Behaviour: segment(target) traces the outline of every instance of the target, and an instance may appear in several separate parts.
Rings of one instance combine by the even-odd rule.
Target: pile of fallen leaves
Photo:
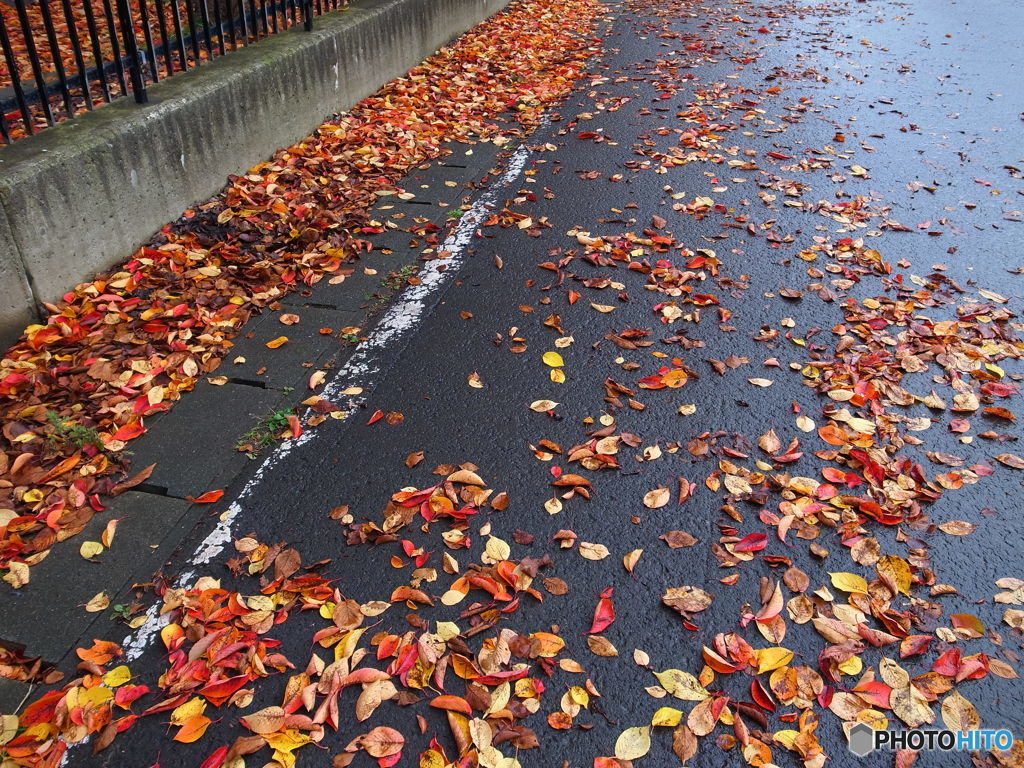
[[[320,571],[327,563],[302,564],[298,551],[283,545],[267,545],[247,536],[234,542],[237,555],[227,563],[237,579],[259,579],[255,594],[243,594],[205,576],[188,588],[161,588],[165,623],[159,634],[166,650],[166,669],[153,686],[137,683],[117,644],[100,640],[79,651],[79,676],[28,705],[19,716],[3,716],[0,755],[6,766],[57,766],[69,747],[91,738],[94,752],[103,750],[141,718],[167,713],[175,742],[190,743],[202,738],[213,721],[210,708],[244,710],[254,702],[262,679],[288,673],[280,703],[243,714],[237,720],[252,734],[213,749],[202,768],[238,765],[237,758],[269,748],[275,765],[292,768],[299,748],[323,742],[327,731],[368,719],[388,701],[404,707],[423,700],[444,715],[457,746],[459,765],[518,766],[499,748],[528,749],[538,746],[536,732],[518,721],[540,710],[546,680],[558,669],[575,674],[585,673],[581,664],[562,655],[566,641],[549,631],[518,632],[498,623],[512,621],[521,604],[545,600],[533,583],[551,559],[511,559],[508,543],[490,536],[481,562],[462,564],[445,551],[441,570],[454,580],[439,602],[445,607],[472,600],[454,621],[422,617],[437,603],[417,585],[439,579],[428,552],[397,536],[415,517],[427,525],[447,519],[451,526],[440,537],[451,552],[468,546],[466,521],[486,511],[501,512],[508,503],[508,495],[490,490],[472,465],[437,467],[442,482],[421,490],[398,491],[383,512],[381,524],[355,524],[346,508],[335,509],[331,516],[349,527],[352,546],[390,544],[417,563],[409,584],[396,587],[387,598],[360,603],[342,594]],[[377,759],[379,766],[398,765],[407,738],[397,729],[380,725],[350,740],[332,765],[347,766],[359,750]],[[314,651],[300,668],[283,655],[272,636],[276,628],[301,614],[318,616],[321,623],[313,634]],[[548,718],[554,727],[566,728],[598,692],[589,677],[562,696],[560,716]],[[454,762],[435,738],[420,758],[421,764],[444,766]],[[383,628],[390,608],[405,606],[410,612],[401,620],[414,628],[394,633]],[[351,715],[339,709],[341,693],[350,688],[360,690]],[[565,594],[558,579],[544,581],[550,594]],[[418,729],[424,733],[428,725],[421,716]]]
[[[410,168],[448,152],[447,141],[470,142],[499,135],[494,119],[512,112],[526,131],[535,124],[542,109],[566,92],[596,49],[588,31],[600,8],[587,0],[569,4],[535,0],[516,4],[482,24],[309,137],[235,179],[221,195],[165,229],[121,267],[67,293],[44,324],[33,325],[0,362],[0,408],[4,451],[0,455],[0,568],[5,568],[4,581],[16,588],[29,581],[29,567],[44,557],[52,545],[77,533],[103,505],[102,497],[118,489],[116,475],[125,468],[121,452],[129,441],[145,433],[146,417],[165,410],[218,366],[238,331],[254,312],[275,302],[290,290],[336,273],[370,246],[358,234],[379,197],[402,192],[395,185]]]

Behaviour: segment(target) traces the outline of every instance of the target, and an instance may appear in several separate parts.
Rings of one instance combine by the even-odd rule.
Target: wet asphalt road
[[[845,195],[870,195],[910,232],[880,231],[878,219],[867,224],[873,246],[908,280],[944,263],[946,275],[971,292],[975,286],[1000,292],[1018,310],[1023,278],[1019,275],[1024,181],[1004,166],[1024,167],[1021,114],[1024,96],[1016,37],[1024,22],[1019,4],[916,1],[824,4],[820,8],[734,3],[739,22],[695,4],[624,3],[610,8],[605,56],[547,125],[531,137],[527,172],[500,193],[511,211],[551,223],[536,238],[516,227],[483,226],[439,301],[401,350],[393,348],[361,415],[317,426],[314,438],[279,461],[246,501],[232,533],[296,546],[306,562],[331,559],[324,572],[357,602],[385,599],[411,576],[388,564],[398,545],[347,547],[342,528],[327,512],[347,504],[357,520],[377,518],[394,491],[433,484],[437,464],[472,462],[492,489],[510,492],[511,505],[487,518],[493,534],[511,543],[513,557],[552,555],[548,573],[568,582],[570,593],[524,604],[503,622],[520,633],[556,628],[600,690],[605,717],[586,711],[576,720],[593,728],[553,732],[543,720],[578,676],[557,672],[536,716],[524,722],[538,733],[541,747],[518,753],[523,766],[591,766],[596,755],[610,755],[620,730],[648,723],[661,702],[643,691],[656,680],[631,660],[634,647],[648,652],[653,667],[700,671],[700,648],[720,632],[741,631],[754,645],[765,644],[753,629],[736,630],[746,603],[758,607],[758,578],[782,575],[761,558],[723,570],[710,551],[725,525],[770,535],[765,555],[786,555],[810,576],[812,590],[828,583],[826,571],[862,572],[827,527],[817,541],[831,552],[822,563],[799,538],[786,547],[757,517],[758,506],[740,502],[741,524],[721,513],[722,495],[703,486],[718,460],[668,450],[704,432],[727,432],[721,443],[748,447],[771,426],[784,440],[799,436],[808,452],[797,474],[816,476],[824,464],[809,454],[823,445],[795,429],[792,402],[819,421],[823,402],[788,365],[806,362],[806,349],[786,340],[754,341],[763,325],[829,344],[830,328],[843,320],[839,306],[808,291],[807,264],[795,256],[818,235],[837,235],[838,223],[819,214],[761,202],[758,172],[698,161],[660,173],[635,169],[637,147],[668,149],[677,143],[678,113],[712,82],[746,86],[761,113],[727,136],[720,146],[752,150],[760,168],[809,186],[801,200],[850,200]],[[974,612],[1011,652],[1019,646],[992,600],[997,577],[1021,577],[1020,473],[999,467],[993,475],[926,506],[932,521],[965,520],[979,527],[965,538],[923,530],[937,582],[953,584],[961,593],[938,599],[946,613]],[[573,283],[546,290],[554,273],[537,266],[579,246],[570,229],[613,237],[650,226],[652,215],[665,218],[664,232],[689,249],[713,248],[730,283],[703,283],[733,315],[725,323],[708,307],[698,322],[661,326],[651,308],[661,297],[644,290],[645,276],[618,268],[571,264],[581,278],[607,277],[625,287],[596,289]],[[620,453],[621,471],[593,473],[593,499],[572,498],[553,516],[546,511],[553,465],[578,472],[564,460],[540,461],[529,448],[545,438],[567,448],[586,440],[584,419],[603,415],[606,378],[632,385],[663,363],[649,353],[663,350],[699,374],[681,388],[638,393],[646,410],[617,409],[616,424],[666,452],[657,461],[637,461],[641,448]],[[142,723],[96,758],[74,751],[71,765],[188,767],[243,731],[232,712],[195,745],[172,744],[158,718]],[[412,742],[401,765],[415,765],[414,714],[425,714],[442,742],[451,745],[446,725],[424,709],[384,706],[365,724],[345,720],[356,694],[342,695],[343,731],[298,754],[298,766],[322,766],[354,736],[382,723],[401,729]],[[978,708],[984,727],[1008,727],[1024,738],[1024,684],[991,676],[957,687]],[[919,451],[947,452],[977,463],[1013,445],[960,444],[945,427],[946,413],[911,451],[933,474],[947,469],[930,464]],[[594,657],[584,640],[599,593],[613,586],[617,620],[604,634],[621,651],[617,658]],[[699,585],[716,598],[689,631],[659,601],[665,587]],[[627,328],[651,329],[656,340],[682,328],[704,347],[687,350],[658,343],[646,350],[620,350],[603,337]],[[891,756],[857,760],[847,751],[838,718],[823,710],[819,735],[833,766],[891,765]],[[319,618],[297,615],[272,632],[296,665],[304,665]],[[564,349],[566,382],[553,383],[541,358],[560,334],[542,323],[554,311],[575,343]],[[683,476],[698,487],[686,504],[646,510],[642,494]],[[809,625],[791,625],[783,643],[812,667],[824,643]],[[563,528],[609,548],[610,557],[593,562],[551,540]],[[833,169],[787,172],[767,152],[800,159],[810,148],[833,157]],[[741,755],[716,746],[715,734],[702,739],[693,766],[741,765]],[[705,195],[730,210],[699,219],[671,209],[681,191],[683,204]],[[639,765],[674,766],[667,729],[656,729],[653,751]],[[869,524],[884,553],[906,556],[908,544],[891,528]],[[279,703],[284,678],[269,678],[260,685],[254,707]],[[671,550],[657,536],[678,528],[700,540],[694,547]],[[970,765],[969,756],[920,754],[917,766]],[[885,293],[882,280],[870,275],[848,290],[857,299]],[[746,357],[749,363],[719,376],[705,360]],[[406,630],[401,605],[381,616],[381,629]],[[439,528],[409,536],[427,549],[442,550]],[[365,423],[375,409],[403,413],[403,424]],[[132,669],[158,675],[162,656],[153,649]],[[749,681],[723,678],[714,684],[742,699]],[[621,557],[635,548],[645,551],[632,577],[622,568]],[[557,419],[526,407],[541,398],[558,401]],[[965,653],[999,651],[987,638],[964,643]],[[479,554],[484,538],[473,535],[473,549],[452,552],[462,563]],[[722,224],[747,213],[757,234]],[[425,590],[439,596],[452,578],[441,573]],[[459,610],[438,605],[427,618],[450,620]],[[979,427],[1014,434],[1016,428],[978,418]],[[794,755],[775,747],[778,765],[799,765]],[[932,370],[907,387],[926,395]],[[219,557],[205,572],[231,581]],[[426,461],[410,470],[403,459],[422,449]],[[531,546],[512,543],[516,529],[535,536]],[[933,415],[923,404],[903,409],[909,417]],[[779,295],[782,287],[805,291],[795,302]],[[526,352],[510,351],[511,336],[525,339]],[[748,384],[750,376],[774,380],[766,389]],[[740,580],[730,587],[717,581],[735,570]],[[904,664],[913,675],[927,670],[912,658]],[[599,132],[606,140],[579,139],[579,131]],[[608,315],[590,308],[590,302],[617,307]],[[568,287],[583,293],[578,303],[567,304]],[[685,50],[698,39],[724,45]],[[850,165],[866,167],[869,179],[851,175]],[[933,319],[948,319],[949,308],[934,310]],[[476,371],[485,387],[466,385]],[[181,552],[182,569],[194,545]]]

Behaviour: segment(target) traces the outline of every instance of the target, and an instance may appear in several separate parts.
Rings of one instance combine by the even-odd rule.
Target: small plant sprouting
[[[116,604],[110,607],[113,615],[116,620],[126,623],[130,622],[134,613],[138,611],[140,607],[138,604]]]
[[[288,417],[294,414],[292,409],[280,409],[270,413],[238,440],[235,446],[237,450],[245,453],[250,458],[255,459],[262,451],[276,442],[280,433],[289,426]]]
[[[47,438],[51,442],[69,443],[79,449],[90,445],[102,450],[104,446],[97,429],[65,420],[52,411],[47,411],[46,416],[47,420],[51,426],[51,431]]]

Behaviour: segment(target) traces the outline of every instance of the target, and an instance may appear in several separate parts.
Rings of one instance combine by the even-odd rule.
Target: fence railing
[[[0,142],[9,143],[103,104],[132,94],[137,103],[147,102],[147,85],[182,72],[273,34],[300,24],[311,31],[314,16],[344,7],[348,0],[0,0]]]

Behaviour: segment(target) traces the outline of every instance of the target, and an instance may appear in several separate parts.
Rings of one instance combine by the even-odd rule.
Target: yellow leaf
[[[848,658],[836,665],[837,667],[843,674],[850,675],[858,675],[862,671],[863,663],[860,657],[856,655],[852,655]]]
[[[630,573],[632,573],[644,550],[642,549],[637,549],[632,551],[623,557],[623,563],[626,570]]]
[[[103,552],[105,548],[100,542],[92,541],[84,541],[80,547],[80,556],[86,559],[90,559],[97,556]]]
[[[662,672],[654,673],[662,688],[675,698],[686,701],[701,701],[708,698],[709,694],[694,676],[688,672],[677,669],[668,669]]]
[[[643,504],[650,509],[657,509],[666,506],[669,502],[672,493],[666,488],[657,488],[646,493],[643,498]]]
[[[544,399],[535,401],[530,404],[530,409],[536,412],[544,412],[552,410],[560,404],[550,400],[542,400]]]
[[[900,592],[908,596],[912,578],[909,564],[900,557],[892,555],[886,555],[881,557],[876,565],[876,569],[880,576],[884,575],[892,579]]]
[[[981,723],[979,713],[973,704],[954,689],[941,703],[941,713],[943,721],[949,730],[958,731],[977,730]]]
[[[609,313],[615,311],[616,307],[615,306],[598,304],[592,302],[591,307],[597,311],[604,313]]]
[[[642,757],[648,753],[651,745],[650,726],[628,728],[620,734],[616,742],[614,753],[616,758],[620,760],[633,760]]]
[[[773,736],[775,741],[784,747],[791,750],[795,750],[795,740],[800,736],[800,732],[792,729],[785,729],[774,733]]]
[[[466,597],[466,593],[456,590],[448,590],[440,598],[442,604],[449,606],[455,605],[462,601]]]
[[[485,547],[485,553],[493,562],[497,562],[509,559],[511,554],[510,547],[508,543],[502,540],[493,536],[489,538]]]
[[[204,713],[206,706],[206,701],[198,697],[193,697],[173,710],[170,717],[171,724],[179,726],[195,717]]]
[[[564,366],[564,361],[562,357],[559,353],[552,351],[548,351],[543,354],[542,359],[545,364],[551,367],[560,367]]]
[[[581,542],[579,549],[580,555],[589,560],[602,560],[610,554],[608,548],[601,544],[586,542]]]
[[[127,665],[120,665],[111,670],[104,675],[102,679],[104,684],[110,687],[117,687],[126,683],[130,680],[132,675]]]
[[[0,746],[7,743],[17,735],[19,726],[19,719],[17,715],[0,715]]]
[[[106,593],[101,591],[87,602],[85,605],[85,610],[91,613],[103,611],[110,605],[110,600]]]
[[[661,726],[676,727],[681,721],[683,712],[677,709],[670,707],[661,707],[653,714],[651,726]]]
[[[831,582],[834,587],[845,592],[854,593],[868,594],[868,588],[866,580],[862,577],[853,573],[843,572],[830,573]]]
[[[754,651],[758,666],[757,674],[760,674],[778,669],[786,665],[792,660],[794,655],[792,651],[783,647],[771,647]]]
[[[549,373],[552,382],[561,384],[565,382],[566,378],[564,371],[560,369],[552,369]]]
[[[266,343],[265,347],[272,349],[276,349],[282,346],[289,341],[288,336],[280,336]]]

